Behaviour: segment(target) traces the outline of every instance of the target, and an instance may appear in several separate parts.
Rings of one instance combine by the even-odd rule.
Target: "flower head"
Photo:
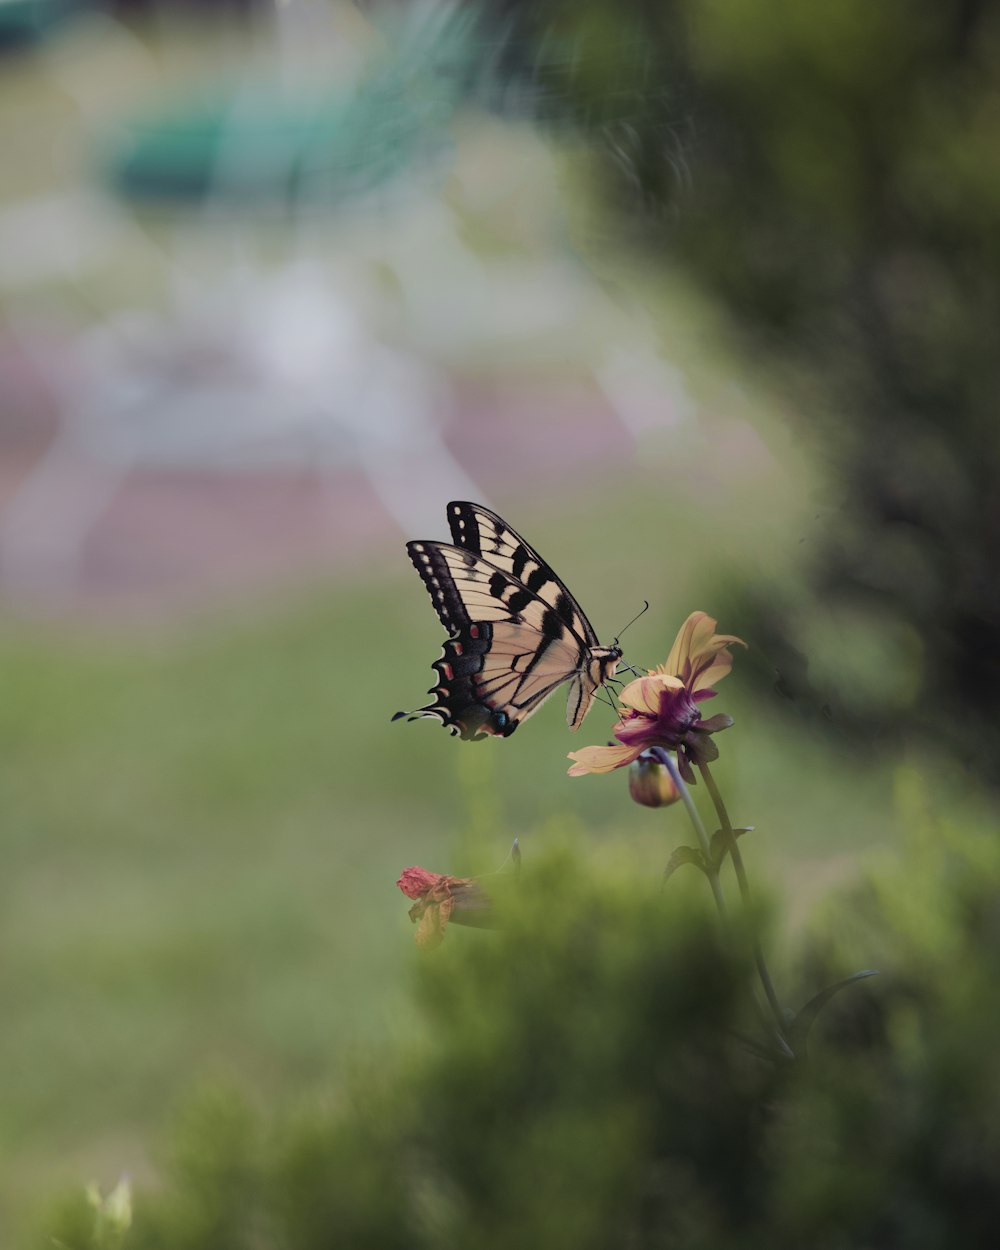
[[[729,672],[733,661],[728,645],[743,642],[738,637],[715,634],[716,621],[702,612],[694,612],[683,623],[665,664],[626,686],[619,697],[624,709],[613,733],[619,745],[585,748],[569,755],[574,762],[568,774],[578,776],[593,772],[607,772],[631,764],[653,745],[677,752],[679,770],[686,780],[694,782],[692,763],[708,763],[719,756],[711,735],[733,724],[732,719],[723,713],[704,720],[698,706],[717,693],[711,687]]]
[[[407,897],[416,900],[409,911],[410,920],[417,925],[415,940],[419,946],[433,947],[439,945],[449,922],[480,927],[491,927],[491,901],[474,878],[459,878],[433,872],[415,866],[404,869],[396,884]]]

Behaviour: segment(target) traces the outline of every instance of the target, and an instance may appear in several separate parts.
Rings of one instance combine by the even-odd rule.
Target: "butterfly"
[[[495,513],[476,503],[453,501],[446,506],[453,542],[410,541],[406,550],[427,589],[442,624],[449,633],[442,655],[433,665],[438,675],[431,703],[412,713],[399,712],[393,717],[435,717],[464,740],[478,740],[490,735],[508,737],[560,686],[569,682],[567,721],[573,731],[580,726],[598,689],[613,677],[623,652],[617,644],[604,648],[574,597],[537,552]]]

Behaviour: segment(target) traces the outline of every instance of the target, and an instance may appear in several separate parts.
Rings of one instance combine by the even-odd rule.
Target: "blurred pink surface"
[[[319,579],[360,564],[363,558],[393,551],[401,533],[362,470],[335,466],[325,470],[256,467],[234,471],[169,469],[139,465],[127,468],[83,533],[70,574],[55,587],[34,585],[31,578],[4,582],[4,609],[15,614],[82,617],[100,621],[158,619],[277,587]],[[575,471],[629,460],[633,441],[598,388],[571,382],[519,382],[509,385],[452,381],[451,415],[442,428],[443,443],[483,492],[503,494],[514,480],[520,493],[536,484],[571,483]],[[16,347],[0,346],[0,376],[4,377],[4,403],[0,418],[0,506],[5,507],[48,448],[58,428],[50,394]],[[93,468],[80,459],[81,478]],[[72,482],[73,460],[64,466]]]

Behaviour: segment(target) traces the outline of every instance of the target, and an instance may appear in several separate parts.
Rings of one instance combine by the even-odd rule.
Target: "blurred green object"
[[[506,39],[547,95],[591,139],[588,189],[600,191],[602,209],[578,235],[597,239],[594,264],[607,275],[611,242],[660,265],[663,283],[682,270],[725,308],[730,336],[829,466],[832,480],[807,540],[799,596],[777,587],[760,568],[745,579],[742,618],[732,624],[772,656],[792,717],[809,714],[865,751],[918,733],[1000,782],[1000,524],[1000,424],[995,420],[1000,368],[996,329],[1000,315],[1000,170],[996,157],[1000,36],[995,7],[980,0],[896,0],[892,3],[761,0],[671,0],[623,6],[614,0],[506,0],[489,6],[505,21]],[[903,708],[850,680],[815,682],[808,669],[813,632],[834,614],[903,636],[920,677]]]
[[[427,116],[387,109],[387,101],[372,94],[347,102],[332,98],[311,106],[263,89],[203,98],[200,102],[131,126],[130,138],[111,157],[111,176],[118,189],[132,198],[190,200],[215,198],[251,206],[309,202],[331,205],[374,189],[419,160],[431,159],[435,145],[440,153],[440,136],[431,135]]]
[[[0,0],[0,50],[32,42],[42,37],[64,18],[75,12],[94,7],[93,0]]]
[[[558,706],[543,707],[525,732],[503,743],[458,744],[437,726],[390,724],[390,714],[427,690],[439,632],[398,549],[318,594],[275,587],[265,603],[240,599],[230,613],[133,635],[123,617],[109,637],[76,626],[5,621],[0,629],[0,898],[5,956],[0,966],[0,1245],[24,1246],[33,1210],[57,1188],[96,1182],[106,1195],[127,1172],[138,1186],[149,1174],[165,1117],[194,1088],[223,1076],[271,1107],[324,1099],[353,1049],[370,1049],[412,1023],[400,990],[416,948],[406,900],[393,883],[411,863],[464,876],[496,869],[517,833],[529,864],[554,827],[570,827],[581,856],[597,847],[658,877],[683,828],[683,811],[645,809],[630,802],[625,777],[568,779],[566,719]],[[757,823],[753,855],[783,858],[814,892],[829,880],[825,859],[842,874],[862,848],[892,840],[895,829],[888,775],[877,758],[850,773],[809,735],[777,724],[762,700],[746,700],[743,664],[724,698],[739,727],[725,747],[722,779],[739,793],[738,819]],[[659,470],[643,485],[621,479],[542,504],[522,496],[516,512],[546,551],[584,551],[573,577],[587,603],[605,597],[604,626],[623,625],[637,585],[635,566],[622,558],[623,535],[686,532],[691,549],[663,562],[641,561],[641,589],[660,610],[647,613],[627,635],[632,660],[651,665],[665,658],[683,605],[711,605],[717,594],[701,553],[718,549],[726,519],[697,513],[687,497],[665,499]],[[598,742],[611,730],[611,709],[598,708],[588,722]],[[758,543],[747,524],[735,541]]]
[[[518,898],[499,934],[451,931],[439,952],[418,961],[413,988],[424,1021],[380,1054],[371,1054],[329,1106],[266,1122],[231,1094],[210,1096],[187,1116],[176,1136],[169,1185],[135,1195],[127,1248],[201,1250],[265,1244],[307,1250],[334,1245],[405,1250],[423,1247],[675,1250],[868,1250],[873,1246],[928,1250],[991,1247],[1000,1213],[1000,1057],[997,1053],[1000,851],[995,841],[917,818],[909,846],[860,890],[840,895],[815,939],[802,979],[804,996],[846,971],[845,952],[861,946],[885,959],[882,978],[848,987],[818,1019],[808,1053],[793,1061],[765,1061],[743,1040],[754,1032],[749,966],[722,942],[696,875],[659,893],[604,864],[586,867],[577,851],[539,857],[519,877]],[[94,1250],[94,1206],[81,1190],[56,1212],[48,1232],[69,1250]]]
[[[217,199],[231,206],[252,208],[280,206],[330,208],[381,187],[405,171],[422,178],[438,176],[446,163],[451,144],[445,129],[466,89],[473,26],[469,20],[442,20],[433,13],[400,32],[383,58],[373,65],[357,89],[349,93],[333,86],[313,95],[265,84],[223,84],[132,122],[125,138],[111,146],[106,162],[109,177],[122,194],[136,199],[190,201]]]

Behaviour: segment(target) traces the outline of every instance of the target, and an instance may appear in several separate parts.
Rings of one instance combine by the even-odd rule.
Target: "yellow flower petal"
[[[661,672],[657,672],[637,679],[625,686],[618,698],[621,703],[647,715],[657,716],[659,712],[661,692],[665,689],[680,689],[683,685],[677,678]]]
[[[690,656],[694,634],[700,625],[704,629],[704,623],[708,624],[708,638],[713,633],[716,621],[703,612],[693,612],[685,621],[678,632],[665,664],[660,671],[680,677],[683,681],[685,665]]]
[[[726,650],[721,650],[708,664],[706,668],[696,671],[691,688],[692,692],[712,687],[730,672],[733,662],[733,656]]]
[[[591,773],[606,773],[629,764],[641,753],[642,747],[631,747],[623,745],[612,746],[591,746],[569,754],[568,757],[576,762],[568,771],[569,776],[582,776]]]
[[[678,677],[691,692],[710,687],[728,673],[732,665],[732,656],[726,650],[727,646],[734,643],[745,646],[744,641],[735,636],[715,634],[717,621],[699,610],[691,614],[680,628],[665,665],[658,667],[657,672]]]
[[[692,692],[712,687],[730,672],[733,662],[733,655],[726,649],[731,643],[746,647],[746,643],[736,636],[716,635],[712,640],[711,650],[707,649],[693,660],[693,680],[690,688]]]

